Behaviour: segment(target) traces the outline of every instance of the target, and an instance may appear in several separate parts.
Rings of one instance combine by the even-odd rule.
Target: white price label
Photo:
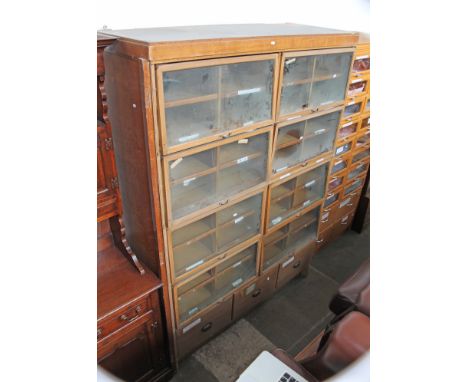
[[[195,139],[199,137],[199,133],[195,133],[195,134],[188,135],[188,136],[181,137],[177,140],[182,143],[185,142]]]
[[[248,126],[253,124],[255,122],[253,120],[243,123],[243,126]]]
[[[317,159],[316,162],[317,163],[319,163],[325,160],[324,158],[319,158],[321,159]]]
[[[292,58],[285,61],[286,66],[287,65],[288,65],[296,61],[296,58]]]
[[[239,159],[236,161],[237,163],[238,164],[248,161],[249,157],[248,156],[244,156],[246,157],[243,157]]]
[[[291,175],[292,174],[288,173],[283,175],[279,178],[280,180],[285,178]]]
[[[282,221],[282,217],[278,217],[276,218],[271,221],[272,225],[275,225],[281,222]]]
[[[242,264],[242,260],[238,262],[233,265],[232,268],[235,268],[241,265]]]
[[[173,162],[170,166],[171,169],[174,169],[183,159],[184,158],[179,158]]]
[[[324,128],[322,129],[317,130],[313,133],[316,135],[318,135],[323,133],[327,130]]]
[[[186,267],[186,271],[189,271],[204,263],[204,260],[201,260],[197,261],[197,262],[193,264],[188,267]]]
[[[246,287],[245,294],[248,295],[253,292],[256,288],[256,284],[255,283],[253,284],[247,288]]]
[[[244,216],[240,216],[242,217],[237,218],[234,220],[234,224],[237,224],[244,220]]]
[[[247,144],[249,140],[246,138],[244,139],[240,139],[238,142],[238,144]]]
[[[339,208],[341,208],[345,206],[350,202],[351,198],[348,198],[346,199],[340,203]]]
[[[192,177],[194,178],[190,178],[183,181],[183,186],[188,186],[192,181],[196,179],[196,177]]]
[[[308,200],[304,202],[303,205],[304,207],[310,205],[312,203],[311,200]]]
[[[313,180],[305,184],[306,189],[307,188],[311,186],[316,183],[316,180]]]
[[[336,153],[337,154],[339,154],[344,151],[344,146],[340,146],[342,147],[337,148]]]
[[[261,91],[261,88],[259,87],[254,88],[241,90],[238,90],[237,94],[240,95],[245,95],[250,94],[257,93]]]
[[[288,265],[294,261],[294,256],[293,256],[282,264],[282,268],[284,268],[288,266]]]
[[[184,334],[190,330],[194,327],[198,325],[201,321],[201,318],[199,318],[197,319],[182,329]],[[193,308],[196,309],[198,310],[198,308]],[[190,315],[190,312],[189,313]]]
[[[244,281],[242,280],[244,279],[240,278],[238,279],[233,282],[232,281],[232,285],[234,288],[241,284]]]

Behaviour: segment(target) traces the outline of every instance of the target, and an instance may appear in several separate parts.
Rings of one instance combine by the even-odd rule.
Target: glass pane
[[[348,167],[348,159],[340,158],[342,159],[335,160],[332,168],[330,174],[334,174]]]
[[[350,122],[341,126],[337,134],[337,139],[342,139],[346,138],[357,132],[358,126],[358,122]]]
[[[262,200],[262,194],[258,194],[221,211],[217,213],[217,244],[218,252],[221,253],[246,240],[254,236],[260,232],[260,227]]]
[[[348,181],[349,180],[354,178],[364,173],[367,169],[367,163],[364,163],[359,165],[351,171],[349,173],[347,176]]]
[[[351,82],[348,89],[348,96],[351,97],[363,94],[367,91],[368,84],[368,80],[366,79],[356,79],[352,81]]]
[[[352,57],[352,53],[339,53],[335,54],[321,55],[316,57],[314,73],[314,80],[312,88],[311,102],[314,107],[318,107],[344,100],[346,87],[348,80],[348,75]]]
[[[352,163],[354,163],[366,158],[370,156],[370,151],[371,150],[367,149],[353,156],[352,161]]]
[[[331,113],[279,128],[277,141],[276,143],[273,164],[273,172],[276,173],[280,172],[299,163],[303,162],[332,150],[335,139],[337,126],[338,126],[340,113],[338,112]]]
[[[299,176],[296,178],[272,188],[270,204],[270,216],[269,227],[276,225],[320,199],[324,197],[325,181],[328,169],[328,163]]]
[[[370,57],[368,56],[358,56],[354,61],[352,70],[354,71],[352,72],[360,72],[370,70]]]
[[[370,117],[368,117],[363,119],[361,125],[361,129],[369,129],[370,127]]]
[[[272,95],[274,63],[271,59],[267,61],[257,61],[226,65],[221,66],[222,75],[221,92],[223,96],[221,104],[221,128],[224,130],[229,130],[236,127],[241,127],[266,120],[272,119]]]
[[[195,141],[201,138],[245,126],[255,123],[272,119],[272,99],[274,60],[264,60],[248,62],[179,70],[163,72],[166,129],[169,146]]]
[[[196,268],[217,254],[215,243],[215,222],[214,214],[172,232],[172,237],[174,268],[176,276],[177,276]]]
[[[360,113],[363,101],[359,102],[350,104],[344,108],[343,114],[343,118],[347,118],[356,114],[358,114]]]
[[[289,224],[269,235],[265,239],[263,269],[265,269],[276,263],[294,251],[310,243],[316,239],[317,235],[317,229],[318,215],[320,211],[320,207],[318,207],[298,218]]]
[[[338,177],[333,177],[331,178],[328,186],[328,190],[330,191],[334,190],[342,184],[343,184],[344,178],[344,176],[340,176]]]
[[[328,207],[329,206],[333,203],[338,200],[339,197],[339,193],[335,193],[335,194],[329,196],[325,199],[324,203],[324,207]]]
[[[286,59],[283,71],[283,82],[281,95],[280,112],[281,115],[285,115],[301,111],[310,107],[309,103],[315,57],[316,56],[306,56]]]
[[[222,263],[216,269],[216,276],[213,278],[210,272],[204,273],[185,285],[178,289],[179,298],[178,296],[179,317],[180,321],[184,321],[208,306],[220,299],[233,290],[237,288],[256,274],[256,263],[257,243],[230,259],[226,260],[227,264]]]
[[[219,167],[217,179],[217,199],[221,200],[262,183],[266,180],[267,168],[268,142],[268,134],[261,134],[219,147]]]
[[[356,148],[359,148],[370,144],[370,131],[369,131],[364,134],[360,136],[356,139]]]
[[[335,155],[341,155],[345,153],[350,151],[352,147],[352,142],[349,142],[345,144],[337,147],[335,151]]]
[[[266,180],[269,133],[265,133],[247,138],[225,145],[169,161],[169,171],[172,212],[172,218],[177,219],[200,209],[224,200],[229,197],[259,184]]]
[[[349,186],[344,189],[344,195],[346,195],[354,191],[364,185],[364,178],[360,178],[355,181]]]
[[[197,268],[209,260],[226,251],[238,244],[252,237],[260,232],[260,225],[262,201],[262,194],[258,194],[247,199],[232,206],[187,225],[172,232],[172,245],[173,251],[174,269],[176,277]]]
[[[345,93],[350,64],[351,64],[352,53],[340,53],[336,54],[318,55],[290,58],[285,60],[283,71],[283,81],[281,93],[280,108],[280,115],[286,115],[321,106],[344,100]]]
[[[304,133],[304,139],[301,160],[304,161],[330,151],[333,149],[335,139],[340,116],[340,112],[335,112],[307,120],[307,122]]]

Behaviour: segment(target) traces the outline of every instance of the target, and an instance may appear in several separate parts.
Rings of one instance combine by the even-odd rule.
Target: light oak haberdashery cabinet
[[[368,129],[355,119],[366,110],[369,81],[368,65],[355,57],[359,33],[290,24],[248,24],[106,31],[119,39],[105,51],[106,81],[128,242],[146,265],[166,269],[167,281],[163,287],[169,290],[173,327],[173,337],[179,360],[218,333],[299,274],[307,272],[310,256],[316,251],[325,210],[337,207],[343,198],[353,198],[367,169]],[[360,80],[352,83],[355,71]]]
[[[319,249],[334,240],[349,227],[353,220],[370,167],[370,50],[369,37],[361,33],[355,49],[344,110],[338,129],[334,156],[327,186],[325,201],[323,205],[319,226],[318,243]]]

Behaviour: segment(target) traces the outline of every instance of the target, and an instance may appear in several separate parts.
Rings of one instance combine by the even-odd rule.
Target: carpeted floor
[[[293,355],[299,353],[326,325],[333,315],[328,309],[328,303],[340,284],[359,267],[359,266],[370,254],[369,246],[370,226],[368,220],[361,235],[350,230],[321,251],[312,258],[308,275],[304,278],[296,278],[270,298],[232,326],[199,349],[180,364],[178,373],[170,382],[234,382],[238,376],[257,356],[262,350],[271,350],[277,347],[283,348]]]

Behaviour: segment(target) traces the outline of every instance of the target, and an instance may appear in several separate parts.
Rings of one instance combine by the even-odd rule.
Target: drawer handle
[[[99,338],[102,334],[102,330],[103,329],[99,328],[97,330],[97,337]]]
[[[320,240],[316,240],[316,243],[320,244],[321,243],[325,240],[323,239],[318,239]]]
[[[301,265],[301,261],[299,261],[293,265],[293,267],[294,269],[299,267]]]
[[[301,164],[302,167],[306,167],[308,163],[309,162],[305,162]]]
[[[261,293],[261,289],[257,289],[252,295],[253,299],[254,298],[260,295]]]
[[[321,223],[325,223],[329,221],[329,218],[328,218],[324,220],[321,220]]]
[[[348,223],[348,221],[344,222],[341,222],[341,225],[347,225]]]
[[[219,204],[221,206],[227,204],[229,200],[227,199],[223,201],[220,201]]]
[[[212,322],[210,322],[208,323],[202,327],[201,331],[204,332],[209,331],[207,330],[211,329],[212,325]]]
[[[119,317],[120,319],[121,320],[127,322],[131,322],[138,318],[139,314],[140,313],[142,309],[141,306],[138,305],[135,309],[136,313],[136,315],[132,317],[131,318],[126,315],[128,314],[123,314]]]

